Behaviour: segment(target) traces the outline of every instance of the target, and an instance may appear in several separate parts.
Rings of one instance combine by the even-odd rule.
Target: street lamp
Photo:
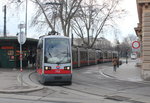
[[[126,49],[126,65],[128,62],[128,49]]]
[[[4,5],[4,32],[3,30],[4,34],[4,37],[6,37],[6,5]]]
[[[27,8],[28,0],[26,0],[26,7],[25,20],[25,34],[27,37]]]
[[[120,53],[119,42],[118,44],[117,42],[117,47],[116,47],[118,55],[118,59],[120,55]]]

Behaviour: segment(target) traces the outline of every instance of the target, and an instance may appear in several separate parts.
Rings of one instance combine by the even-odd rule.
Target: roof
[[[6,37],[0,37],[0,41],[10,40],[14,41],[18,41],[17,38],[17,36],[10,36]],[[38,42],[38,39],[30,38],[26,38],[27,42],[28,41]]]
[[[44,35],[39,38],[69,38],[69,37],[58,35]]]

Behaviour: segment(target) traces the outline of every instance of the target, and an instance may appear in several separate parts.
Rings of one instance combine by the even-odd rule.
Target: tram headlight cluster
[[[70,66],[66,66],[65,68],[64,66],[64,70],[71,70],[71,67]]]
[[[51,70],[51,67],[46,66],[45,65],[44,70]]]

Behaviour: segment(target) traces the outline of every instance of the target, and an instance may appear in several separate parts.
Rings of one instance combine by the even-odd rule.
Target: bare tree
[[[137,36],[132,34],[129,34],[127,38],[129,43],[131,44],[132,42],[137,40]]]
[[[32,1],[36,6],[36,10],[34,15],[33,16],[31,26],[36,26],[40,30],[47,28],[49,30],[61,32],[64,34],[62,35],[69,36],[70,34],[70,30],[72,24],[72,28],[74,31],[74,33],[78,35],[88,47],[93,47],[94,44],[98,37],[101,33],[103,31],[104,27],[110,25],[110,21],[113,21],[114,18],[118,18],[120,17],[119,13],[120,14],[125,10],[119,9],[117,7],[119,4],[120,0],[102,0],[100,4],[96,4],[96,0],[88,0],[90,1],[84,0],[84,3],[83,0],[29,0]],[[22,0],[21,0],[22,2],[24,1]],[[75,19],[74,20],[74,21],[71,20]],[[57,21],[57,22],[54,21],[58,20]],[[54,27],[57,26],[57,28]],[[9,0],[12,1],[14,0]]]
[[[70,24],[72,19],[76,13],[79,7],[82,0],[29,0],[35,4],[35,15],[34,13],[31,21],[32,21],[30,26],[34,27],[38,27],[36,28],[41,31],[43,29],[47,28],[47,30],[52,31],[63,32],[63,35],[68,36],[70,35]],[[17,8],[26,1],[24,0],[9,0],[8,3],[9,5],[16,4],[15,7]],[[59,25],[57,29],[55,27],[56,24]]]
[[[89,2],[84,2],[80,8],[78,14],[76,14],[76,18],[74,19],[73,26],[72,26],[74,31],[83,41],[89,48],[93,47],[93,46],[96,41],[98,37],[102,32],[105,26],[107,26],[111,24],[110,21],[113,21],[114,18],[119,18],[121,13],[125,11],[123,10],[118,10],[117,6],[119,5],[120,0],[103,0],[100,5],[97,5],[97,4],[96,0],[89,0]]]
[[[42,0],[35,0],[36,2],[34,3],[38,4],[38,11],[37,9],[36,13],[33,18],[32,25],[33,26],[35,26],[40,23],[41,24],[40,27],[44,27],[45,29],[45,24],[48,24],[49,28],[53,31],[63,32],[64,36],[69,36],[70,34],[70,27],[71,21],[73,18],[79,7],[81,2],[83,1],[81,0],[54,0],[52,3],[52,0],[46,0],[48,1]],[[59,30],[56,30],[55,25],[56,24],[60,25],[59,26]],[[44,16],[45,20],[42,19],[43,21],[39,20],[40,19],[42,18],[42,14],[44,14]],[[57,19],[57,23],[52,24],[54,23],[51,21],[56,21],[54,20]],[[46,19],[46,22],[43,22],[45,21]]]
[[[131,35],[129,35],[123,39],[123,41],[120,45],[120,50],[123,56],[126,56],[127,51],[129,55],[132,51],[132,42],[138,39],[137,38],[135,35],[129,34]]]

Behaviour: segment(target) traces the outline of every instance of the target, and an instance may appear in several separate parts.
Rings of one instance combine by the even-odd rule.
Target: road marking
[[[116,78],[108,75],[102,72],[102,70],[99,70],[99,73],[105,77],[112,79],[116,79]]]
[[[21,74],[20,73],[17,77],[17,81],[21,84],[21,79],[20,81],[21,76],[20,78]],[[28,84],[23,82],[23,85],[27,86]]]
[[[93,70],[88,70],[84,72],[82,73],[84,74],[92,74]]]

